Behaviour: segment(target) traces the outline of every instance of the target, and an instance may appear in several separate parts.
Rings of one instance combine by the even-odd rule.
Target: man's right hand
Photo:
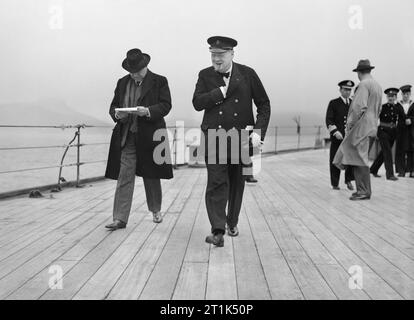
[[[339,140],[343,140],[343,136],[342,136],[341,132],[337,131],[333,134],[335,138]]]
[[[115,113],[115,118],[119,120],[120,120],[124,119],[128,117],[128,113],[126,112],[120,112],[116,110]]]

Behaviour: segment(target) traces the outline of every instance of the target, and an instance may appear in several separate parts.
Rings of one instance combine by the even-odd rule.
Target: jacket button
[[[239,100],[237,99],[235,99],[235,103],[238,103]]]
[[[217,127],[220,129],[223,127],[220,125]]]
[[[234,113],[235,118],[237,116],[239,115],[236,113]]]
[[[223,112],[221,111],[219,111],[219,113],[221,116]]]

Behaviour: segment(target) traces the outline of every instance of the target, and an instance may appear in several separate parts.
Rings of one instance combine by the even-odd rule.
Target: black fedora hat
[[[128,51],[125,58],[122,63],[122,67],[129,72],[134,73],[139,71],[145,67],[147,66],[151,59],[149,55],[145,53],[142,53],[140,49],[135,48]]]
[[[356,67],[353,71],[353,72],[357,72],[362,71],[371,70],[375,68],[374,66],[371,66],[370,61],[367,59],[363,60],[360,60],[358,63],[357,69]]]

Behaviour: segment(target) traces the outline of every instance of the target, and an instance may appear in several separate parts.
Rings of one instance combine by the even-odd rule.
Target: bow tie
[[[230,74],[230,72],[223,73],[221,72],[216,72],[222,77],[229,78]]]

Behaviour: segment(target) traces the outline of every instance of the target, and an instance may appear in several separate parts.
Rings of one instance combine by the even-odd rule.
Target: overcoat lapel
[[[153,73],[152,72],[148,70],[147,74],[144,79],[143,81],[141,95],[139,101],[139,102],[143,100],[146,94],[150,91],[153,86],[155,82],[155,78]]]

